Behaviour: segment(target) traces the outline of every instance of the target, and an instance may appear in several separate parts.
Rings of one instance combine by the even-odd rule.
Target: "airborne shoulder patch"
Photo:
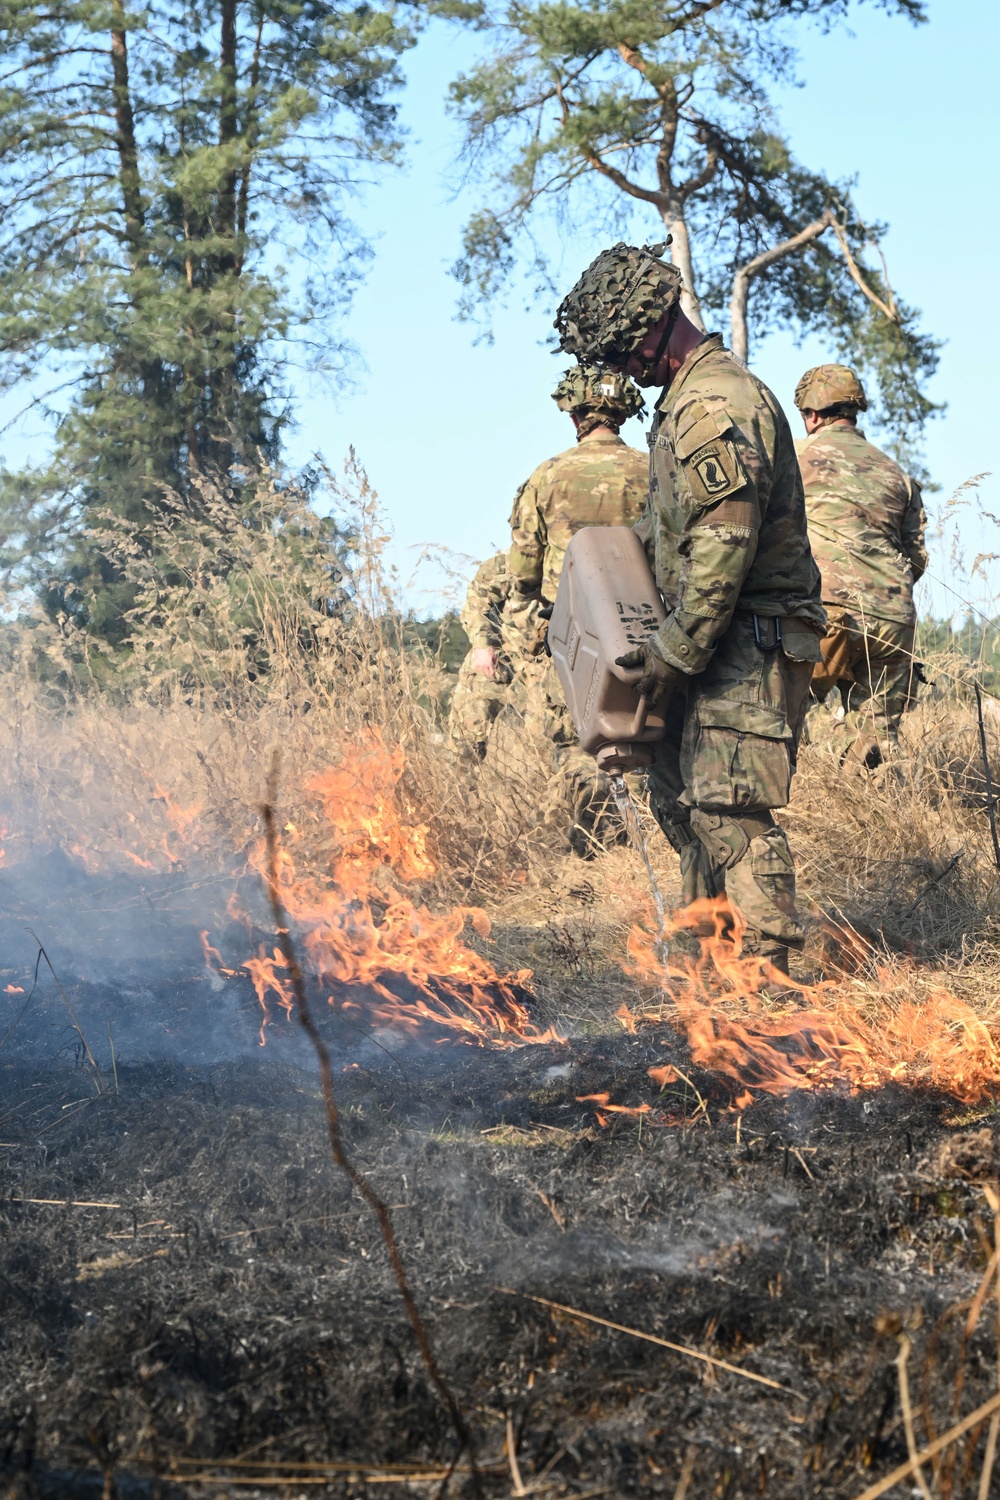
[[[710,503],[728,496],[746,485],[747,476],[735,445],[725,438],[718,437],[699,448],[684,460],[683,471],[693,497],[698,503]]]

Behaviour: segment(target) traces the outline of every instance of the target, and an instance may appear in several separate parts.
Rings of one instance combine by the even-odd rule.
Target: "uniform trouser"
[[[482,759],[484,755],[492,724],[508,699],[511,669],[502,656],[497,662],[497,676],[490,679],[472,668],[473,653],[469,651],[461,666],[450,706],[448,724],[449,735],[456,745],[471,750]]]
[[[914,699],[916,684],[913,657],[915,626],[872,617],[862,618],[833,606],[828,608],[829,622],[828,633],[821,643],[823,660],[815,667],[812,686],[815,696],[823,702],[833,686],[839,686],[845,710],[845,725],[851,737],[844,757],[861,761],[872,767],[877,766],[896,745],[901,717]]]
[[[586,857],[594,855],[604,843],[622,841],[626,836],[612,797],[610,779],[598,770],[595,759],[581,748],[554,665],[547,656],[526,659],[519,665],[517,674],[526,694],[526,722],[530,731],[548,741],[551,748],[552,766],[561,789],[559,796],[562,809],[569,803],[569,841],[575,852]]]
[[[651,811],[680,857],[683,902],[725,894],[745,921],[744,947],[749,952],[803,945],[804,931],[795,906],[795,870],[787,838],[771,811],[788,803],[797,745],[804,720],[817,643],[807,630],[786,628],[787,648],[764,649],[756,643],[752,616],[736,615],[707,669],[671,701],[668,734],[655,748],[649,782]],[[774,641],[774,623],[762,620],[762,639]]]

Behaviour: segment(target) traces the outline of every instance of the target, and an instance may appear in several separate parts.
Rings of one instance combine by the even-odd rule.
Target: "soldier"
[[[916,620],[912,588],[928,565],[923,538],[926,520],[919,487],[889,456],[866,440],[856,421],[868,404],[862,384],[850,367],[828,363],[805,372],[795,391],[795,404],[802,411],[807,437],[796,444],[803,478],[810,540],[822,577],[822,596],[830,622],[822,646],[823,659],[813,676],[813,692],[822,701],[834,685],[840,689],[851,739],[843,757],[875,769],[897,744],[900,719],[911,701],[920,667],[912,661]]]
[[[510,588],[506,553],[500,552],[481,564],[468,588],[460,619],[471,646],[460,668],[449,714],[449,734],[456,745],[471,751],[480,759],[484,758],[491,727],[502,707],[513,675],[509,659],[502,648],[502,615]]]
[[[650,496],[639,530],[669,614],[645,647],[620,659],[620,664],[644,669],[636,689],[667,714],[669,728],[649,775],[651,810],[680,857],[684,902],[725,893],[745,924],[743,948],[787,972],[787,946],[801,947],[805,933],[795,907],[794,865],[786,836],[772,814],[788,801],[795,754],[825,619],[807,533],[802,484],[788,422],[773,394],[724,347],[721,336],[702,334],[680,309],[681,273],[662,258],[666,245],[638,248],[619,244],[597,257],[559,307],[556,322],[562,349],[628,374],[643,387],[662,386],[650,434]]]
[[[642,395],[626,377],[580,364],[567,371],[552,396],[560,410],[569,413],[577,432],[576,446],[542,463],[517,493],[511,515],[512,545],[507,557],[512,589],[505,617],[505,639],[521,683],[528,691],[529,719],[538,713],[542,732],[552,742],[557,765],[566,778],[573,807],[570,844],[584,858],[593,854],[610,827],[617,836],[621,821],[608,810],[609,785],[590,757],[580,751],[558,679],[544,652],[545,613],[554,601],[566,549],[572,536],[585,526],[633,525],[643,513],[648,485],[647,458],[623,442],[618,430],[629,417],[645,413]]]

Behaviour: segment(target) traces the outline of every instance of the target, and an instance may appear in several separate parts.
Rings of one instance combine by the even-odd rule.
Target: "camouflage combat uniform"
[[[787,962],[787,944],[801,944],[804,933],[795,908],[794,865],[786,836],[771,812],[787,803],[812,672],[825,626],[818,572],[809,547],[802,484],[788,422],[773,395],[725,347],[717,334],[695,345],[661,394],[650,436],[650,494],[647,512],[639,528],[668,612],[666,621],[643,647],[617,660],[621,666],[643,666],[643,682],[667,704],[668,733],[655,750],[649,779],[651,809],[680,856],[684,900],[725,893],[746,921],[745,944],[778,963]],[[620,243],[596,257],[560,305],[555,322],[562,349],[655,385],[680,313],[681,275],[664,257],[667,244],[636,247]]]
[[[511,586],[506,553],[500,552],[481,564],[468,588],[460,619],[470,643],[470,649],[460,667],[449,715],[449,734],[456,745],[472,750],[480,759],[484,756],[492,724],[502,708],[513,674],[509,658],[503,650],[502,617]],[[498,652],[494,677],[488,677],[473,668],[474,650],[485,647]]]
[[[913,585],[922,575],[928,562],[923,540],[925,517],[919,488],[893,460],[869,442],[850,421],[840,420],[822,427],[796,445],[805,488],[810,540],[822,577],[822,596],[829,618],[828,632],[822,644],[823,660],[814,673],[813,689],[821,701],[835,685],[841,689],[851,741],[845,755],[876,766],[896,743],[901,716],[912,700],[915,684],[913,655],[915,624]]]
[[[567,545],[576,532],[588,526],[634,525],[644,511],[648,482],[646,458],[606,428],[599,427],[580,440],[576,447],[542,463],[517,494],[511,516],[512,545],[507,559],[513,586],[505,618],[505,640],[521,686],[529,728],[548,739],[571,806],[570,844],[580,855],[590,855],[608,835],[617,838],[621,821],[609,808],[610,783],[598,771],[593,759],[579,748],[576,734],[555,669],[544,651],[544,623],[537,612],[554,601]]]
[[[803,931],[794,908],[794,866],[785,833],[772,817],[772,809],[786,805],[824,619],[819,579],[807,536],[802,485],[788,421],[772,393],[712,335],[694,348],[658,402],[650,437],[650,507],[639,529],[669,614],[656,639],[663,658],[690,678],[681,712],[674,712],[667,736],[657,747],[649,779],[651,809],[681,858],[684,900],[726,893],[748,922],[747,943],[765,950],[802,942]]]
[[[510,518],[512,543],[508,556],[511,591],[504,617],[504,641],[523,693],[527,723],[552,743],[557,768],[567,781],[572,808],[571,844],[579,853],[590,854],[608,830],[604,827],[609,784],[597,771],[593,759],[580,750],[558,678],[544,650],[545,619],[538,612],[554,602],[567,546],[577,531],[589,526],[634,525],[644,510],[648,486],[647,459],[608,428],[643,410],[642,397],[630,382],[579,367],[566,373],[553,395],[560,407],[577,415],[581,433],[575,446],[542,463],[517,493]],[[617,837],[621,819],[612,815],[613,833]],[[601,395],[603,381],[609,394]]]
[[[507,561],[514,591],[509,611],[514,629],[518,626],[517,610],[536,598],[550,604],[554,601],[567,545],[576,532],[588,526],[633,525],[645,507],[648,483],[646,458],[609,430],[598,426],[572,448],[541,464],[517,493],[510,519],[512,542]]]

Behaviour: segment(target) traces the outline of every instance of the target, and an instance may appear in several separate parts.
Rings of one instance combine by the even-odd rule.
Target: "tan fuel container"
[[[634,685],[642,675],[641,669],[624,669],[614,659],[642,645],[667,617],[639,536],[627,527],[586,527],[573,536],[566,551],[548,633],[548,644],[582,748],[595,757],[601,769],[612,775],[652,764],[650,747],[665,733],[664,719],[647,713],[646,699],[637,697]]]

